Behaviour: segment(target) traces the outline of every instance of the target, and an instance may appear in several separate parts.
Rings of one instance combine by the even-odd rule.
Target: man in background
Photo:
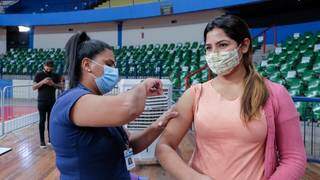
[[[56,99],[56,89],[60,89],[62,88],[61,81],[61,76],[53,72],[54,70],[54,65],[53,61],[49,60],[47,61],[46,61],[44,65],[44,69],[36,74],[34,80],[33,90],[38,90],[38,107],[40,119],[39,125],[40,143],[40,147],[42,148],[46,148],[46,145],[44,136],[45,128],[45,123],[47,119],[48,140],[48,144],[50,144],[49,129],[49,125],[50,113]]]

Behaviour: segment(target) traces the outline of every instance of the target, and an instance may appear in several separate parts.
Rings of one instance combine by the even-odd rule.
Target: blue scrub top
[[[56,164],[61,174],[61,179],[64,180],[101,180],[114,180],[125,180],[130,179],[130,175],[126,167],[123,152],[125,149],[126,134],[122,127],[105,127],[101,128],[91,127],[80,127],[74,124],[70,117],[70,111],[79,98],[87,94],[91,94],[90,90],[83,85],[79,84],[78,86],[63,93],[57,100],[52,110],[50,120],[50,135],[53,148],[56,154]],[[109,107],[100,107],[104,109]]]

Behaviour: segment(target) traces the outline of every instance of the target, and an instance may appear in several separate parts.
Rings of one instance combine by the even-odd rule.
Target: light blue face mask
[[[110,67],[106,65],[102,65],[91,60],[94,63],[104,68],[104,72],[102,76],[98,77],[95,76],[95,82],[101,94],[105,94],[111,91],[115,86],[118,82],[119,78],[119,73],[117,68]]]

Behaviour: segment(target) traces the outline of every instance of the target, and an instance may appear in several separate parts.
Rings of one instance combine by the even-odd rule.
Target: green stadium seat
[[[310,70],[308,70],[304,71],[301,75],[301,79],[306,82],[308,82],[312,81],[315,77],[315,76],[314,72]]]
[[[276,71],[270,75],[269,78],[270,80],[275,79],[281,79],[281,75],[279,71]]]
[[[307,90],[304,94],[306,97],[320,97],[320,87],[317,91],[316,89]]]
[[[301,74],[307,70],[310,69],[311,65],[312,67],[312,62],[311,60],[312,56],[304,56],[301,60],[301,61],[297,66],[296,68],[297,72]]]
[[[307,112],[307,104],[304,102],[295,102],[295,106],[297,109],[301,117],[305,117]],[[304,118],[301,120],[306,120]]]
[[[268,65],[266,68],[265,72],[270,75],[270,74],[274,74],[273,73],[278,71],[278,69],[276,65]]]
[[[319,104],[315,104],[313,107],[312,112],[313,110],[314,120],[315,120],[319,122],[320,120],[320,104],[318,103]]]
[[[301,96],[302,94],[302,90],[298,88],[294,88],[292,89],[288,89],[289,94],[292,96]]]
[[[283,76],[287,75],[288,72],[292,70],[292,65],[291,65],[287,63],[283,64],[280,66],[280,71]]]
[[[288,88],[293,89],[302,89],[303,87],[303,82],[299,79],[291,79],[286,81],[286,86],[287,84]]]

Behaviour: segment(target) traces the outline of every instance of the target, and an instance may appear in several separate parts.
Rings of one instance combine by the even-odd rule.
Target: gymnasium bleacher
[[[50,59],[54,61],[56,68],[56,72],[60,74],[64,73],[63,72],[64,64],[64,53],[61,49],[57,48],[59,49],[50,49],[46,50],[40,49],[12,49],[5,54],[1,59],[1,73],[3,74],[14,75],[29,75],[34,74],[38,71],[43,68],[43,62],[48,59]]]
[[[203,43],[195,42],[184,42],[186,43],[154,44],[135,46],[124,46],[120,48],[115,48],[115,53],[117,60],[117,66],[119,69],[120,75],[124,77],[142,77],[155,76],[168,77],[172,80],[173,86],[177,91],[174,92],[174,99],[177,99],[185,89],[185,77],[191,72],[193,72],[206,65],[206,62],[204,58],[205,51]],[[12,49],[5,54],[1,60],[2,64],[0,64],[0,72],[5,75],[33,75],[42,68],[42,63],[48,59],[53,60],[55,64],[57,73],[61,74],[65,71],[64,60],[64,52],[61,48],[56,49],[52,48],[47,50],[39,49]],[[202,71],[190,79],[190,84],[194,84],[208,80],[209,71]],[[258,41],[256,37],[253,43],[254,50],[258,49],[262,46],[262,41]]]
[[[135,46],[124,46],[121,48],[115,48],[115,53],[117,60],[117,66],[122,77],[139,77],[156,76],[169,77],[173,84],[173,86],[177,91],[173,92],[175,101],[185,89],[185,78],[190,72],[194,72],[206,64],[204,57],[205,51],[203,43],[195,42],[184,42],[186,43],[154,44]],[[315,34],[308,32],[302,35],[298,33],[288,37],[286,41],[273,51],[268,54],[267,59],[263,61],[257,66],[257,70],[264,76],[275,82],[282,84],[288,89],[289,93],[293,96],[320,97],[320,81],[319,77],[320,71],[320,51],[317,49],[320,42],[320,32]],[[42,68],[42,64],[45,60],[50,59],[54,61],[57,73],[61,74],[65,71],[64,60],[64,50],[51,48],[46,50],[40,49],[12,49],[5,54],[1,61],[1,73],[11,75],[32,75]],[[310,116],[314,115],[316,119],[320,119],[320,104],[311,105],[306,103],[297,102],[296,105],[300,113],[308,119],[313,118]],[[208,81],[209,70],[205,70],[197,74],[190,79],[190,84]],[[263,42],[256,37],[253,41],[253,46],[254,50],[261,48]]]
[[[120,48],[115,48],[115,53],[117,60],[117,66],[120,71],[120,75],[132,77],[144,76],[158,76],[160,75],[169,77],[173,82],[175,88],[184,88],[184,79],[187,74],[198,69],[206,64],[204,57],[205,52],[203,43],[195,42],[185,42],[187,43],[154,44],[135,46],[124,46]],[[55,63],[57,73],[63,74],[64,70],[64,52],[61,48],[56,49],[53,48],[49,49],[10,49],[1,59],[2,64],[0,64],[2,74],[17,75],[32,75],[42,68],[42,64],[45,60],[50,59],[54,61]],[[208,79],[208,73],[204,72],[191,79],[191,83],[203,82]],[[255,41],[255,49],[261,47],[262,42]],[[176,76],[178,73],[179,77]]]
[[[284,85],[292,96],[320,97],[320,81],[319,77],[320,71],[320,53],[319,49],[320,37],[320,32],[314,34],[310,32],[307,32],[303,34],[296,33],[288,37],[286,41],[268,55],[267,60],[263,61],[257,68],[262,75],[269,78],[270,80]],[[296,102],[296,106],[302,117],[302,119],[311,119],[320,120],[320,108],[319,104],[309,104],[300,102]]]

